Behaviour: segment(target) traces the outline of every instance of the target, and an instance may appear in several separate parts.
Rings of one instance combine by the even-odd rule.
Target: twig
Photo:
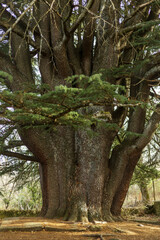
[[[2,42],[10,31],[12,31],[12,30],[21,19],[31,7],[35,4],[36,0],[33,0],[31,3],[25,10],[17,19],[13,25],[6,31],[0,39],[0,42]]]
[[[85,10],[81,13],[76,22],[74,23],[69,31],[69,34],[72,34],[77,28],[82,21],[86,15],[88,11],[91,7],[93,3],[93,0],[90,0],[87,5]]]
[[[127,19],[126,18],[124,22],[127,22],[129,20],[134,16],[135,16],[138,11],[140,11],[140,9],[144,8],[154,2],[156,1],[154,0],[152,0],[146,3],[142,4],[136,8],[136,9]]]

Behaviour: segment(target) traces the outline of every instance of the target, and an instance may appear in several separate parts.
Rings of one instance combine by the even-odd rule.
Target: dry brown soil
[[[145,218],[135,219],[141,222],[128,221],[109,223],[105,223],[87,224],[67,222],[55,220],[51,220],[39,218],[11,218],[9,219],[5,219],[1,221],[0,230],[0,240],[75,240],[123,240],[160,240],[160,221],[157,217],[156,219],[151,218],[147,219]]]

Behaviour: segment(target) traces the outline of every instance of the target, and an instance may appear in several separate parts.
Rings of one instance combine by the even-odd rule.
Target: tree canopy
[[[159,67],[159,1],[136,2],[132,1],[107,1],[103,3],[100,1],[72,1],[2,1],[1,6],[1,69],[0,73],[1,89],[0,97],[1,101],[1,123],[7,125],[12,125],[19,124],[22,126],[52,126],[63,125],[82,126],[87,127],[99,123],[103,124],[105,119],[110,120],[106,125],[110,127],[117,128],[112,120],[112,114],[108,111],[101,110],[96,112],[92,111],[85,114],[76,110],[93,106],[107,106],[112,108],[121,107],[125,108],[139,106],[150,107],[154,112],[155,108],[155,101],[158,103]],[[114,53],[112,53],[117,55],[114,63],[109,63],[106,55],[102,62],[98,59],[106,45],[110,45],[109,41],[113,42]],[[150,87],[150,102],[146,103],[145,96],[132,94],[146,80]],[[20,64],[20,49],[25,50],[25,59],[23,65],[27,64],[30,75],[26,77],[20,66],[15,70],[14,63]],[[46,70],[41,67],[44,54],[46,61]],[[17,39],[20,45],[12,47]],[[68,66],[67,57],[70,59],[70,67]],[[139,75],[143,75],[142,80]],[[130,82],[134,79],[135,83]],[[24,82],[23,86],[19,83]],[[46,73],[46,77],[42,76]]]

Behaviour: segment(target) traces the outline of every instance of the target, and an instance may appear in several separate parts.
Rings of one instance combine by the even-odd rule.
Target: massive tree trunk
[[[119,214],[126,195],[133,172],[143,149],[150,140],[160,119],[158,108],[147,123],[145,123],[146,112],[143,107],[137,106],[125,109],[126,105],[116,107],[111,104],[103,107],[89,106],[86,110],[94,112],[102,110],[111,114],[110,124],[118,124],[116,129],[96,126],[91,126],[85,130],[81,128],[77,130],[67,126],[57,126],[52,129],[46,126],[25,128],[18,126],[19,133],[23,142],[33,154],[36,161],[40,163],[40,174],[43,200],[42,215],[49,218],[62,217],[67,220],[77,221],[114,220]],[[148,4],[143,1],[138,2],[134,13],[132,8],[118,1],[88,1],[86,6],[73,7],[72,1],[64,0],[47,1],[37,1],[32,10],[33,17],[31,22],[29,18],[23,16],[14,27],[9,39],[11,46],[12,58],[7,58],[5,54],[0,52],[0,69],[12,75],[14,80],[10,87],[12,91],[21,90],[27,91],[30,85],[37,84],[31,67],[34,54],[38,54],[38,64],[41,84],[46,84],[52,92],[58,84],[67,84],[65,78],[77,74],[84,74],[89,76],[101,69],[113,69],[124,64],[132,64],[135,59],[139,61],[144,59],[139,53],[144,46],[133,47],[131,43],[134,32],[139,29],[143,20],[148,17],[156,18],[156,12],[148,11]],[[122,90],[122,95],[126,94],[129,99],[148,103],[150,87],[147,80],[158,75],[159,69],[153,69],[154,65],[159,65],[159,57],[155,55],[143,64],[142,69],[136,68],[131,75],[127,73],[120,77],[112,76],[111,73],[105,76],[105,80],[112,84],[121,84],[127,89],[126,93]],[[0,22],[6,31],[16,20],[1,3],[2,15],[8,21]],[[126,121],[128,119],[127,127],[127,131],[133,134],[120,137],[118,131]],[[122,5],[129,14],[125,17],[120,15]],[[80,16],[75,16],[77,11]],[[139,13],[141,8],[143,14]],[[84,1],[79,1],[82,5]],[[33,34],[33,39],[29,36]]]

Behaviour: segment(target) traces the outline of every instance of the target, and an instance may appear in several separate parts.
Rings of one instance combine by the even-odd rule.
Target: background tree
[[[136,167],[131,181],[131,186],[132,184],[136,184],[139,186],[142,196],[142,202],[146,205],[150,203],[150,196],[148,191],[148,187],[149,183],[153,182],[155,178],[156,179],[159,178],[160,173],[159,172],[160,157],[158,149],[159,149],[159,128],[158,128],[155,135],[154,136],[151,141],[146,147],[143,151],[142,155]],[[153,195],[155,195],[155,189],[153,189]]]
[[[120,214],[121,207],[124,201],[134,169],[141,155],[143,149],[150,141],[159,123],[160,117],[159,111],[157,86],[159,82],[158,78],[160,73],[159,36],[159,0],[141,1],[90,0],[86,1],[62,0],[51,0],[15,1],[3,0],[0,5],[1,50],[0,55],[0,73],[2,85],[0,96],[1,102],[1,124],[7,125],[1,137],[2,141],[1,154],[33,161],[40,163],[41,183],[43,200],[42,215],[48,217],[62,216],[68,220],[80,221],[111,220]],[[25,144],[30,151],[32,155],[11,151],[14,147],[8,143],[7,138],[16,127],[21,138],[15,144]],[[153,111],[150,116],[147,111],[147,105]],[[118,135],[124,132],[123,139]],[[118,145],[114,142],[118,138]]]
[[[156,166],[152,165],[151,166],[149,162],[143,162],[142,159],[141,160],[137,165],[134,172],[131,182],[131,185],[136,184],[139,186],[142,196],[142,201],[144,205],[146,205],[150,203],[150,197],[148,189],[148,186],[150,182],[157,178],[159,178],[159,172],[156,168]]]
[[[6,209],[10,208],[11,209],[29,210],[33,209],[36,210],[40,210],[41,206],[41,193],[39,177],[39,170],[38,163],[30,162],[28,161],[18,160],[14,157],[3,157],[2,159],[1,157],[0,172],[0,199],[2,203],[4,203]],[[23,150],[23,155],[24,153],[24,148]]]

